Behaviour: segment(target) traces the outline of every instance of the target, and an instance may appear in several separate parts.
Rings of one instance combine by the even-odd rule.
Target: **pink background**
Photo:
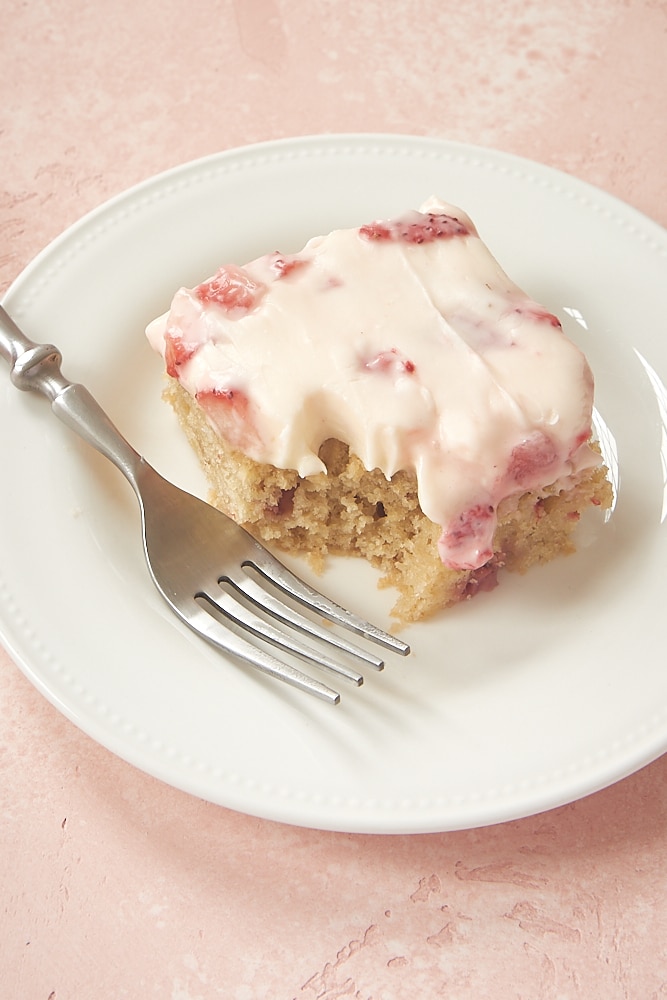
[[[0,652],[0,994],[19,1000],[86,1000],[93,997],[182,1000],[274,998],[389,1000],[396,998],[637,998],[655,1000],[667,996],[667,758],[607,790],[547,814],[486,829],[438,835],[382,837],[328,834],[257,820],[196,800],[136,771],[83,736],[30,686],[5,652]],[[658,0],[467,0],[308,0],[164,0],[160,4],[126,0],[34,0],[28,5],[9,0],[1,46],[3,189],[0,193],[0,292],[57,233],[108,197],[163,169],[205,154],[255,141],[316,132],[385,131],[437,136],[500,148],[559,168],[604,188],[667,226],[667,4]]]

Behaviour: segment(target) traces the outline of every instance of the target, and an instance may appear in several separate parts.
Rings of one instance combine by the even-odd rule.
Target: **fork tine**
[[[209,593],[202,593],[197,595],[213,613],[218,612],[227,621],[231,621],[248,630],[257,637],[341,676],[359,687],[363,682],[363,677],[359,672],[335,659],[326,653],[302,642],[299,638],[277,628],[271,622],[257,616],[247,607],[236,599],[232,594],[221,588],[220,593],[214,597]]]
[[[290,625],[309,636],[322,641],[364,662],[377,670],[383,670],[384,662],[381,658],[305,617],[274,596],[250,577],[244,574],[243,578],[228,579],[230,584],[236,588],[258,608],[271,614],[284,623]]]
[[[178,614],[189,627],[216,647],[249,663],[261,671],[298,689],[313,695],[331,704],[338,704],[340,700],[339,693],[316,679],[311,677],[265,650],[250,643],[231,629],[218,623],[208,611],[200,607],[195,600],[187,617],[176,609]]]
[[[266,549],[253,539],[253,558],[243,559],[243,566],[252,566],[263,576],[277,587],[297,601],[328,619],[349,629],[401,655],[409,655],[410,649],[408,644],[389,633],[342,607],[307,584],[288,569]]]

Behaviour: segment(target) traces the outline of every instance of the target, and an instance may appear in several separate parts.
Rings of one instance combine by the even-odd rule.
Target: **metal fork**
[[[52,344],[36,344],[27,338],[0,305],[0,352],[11,365],[11,380],[18,389],[38,391],[50,400],[54,414],[119,468],[133,488],[140,505],[145,556],[156,587],[179,618],[209,643],[277,678],[332,703],[339,703],[340,693],[245,638],[249,634],[360,685],[364,679],[352,663],[359,662],[382,670],[383,660],[292,608],[277,596],[276,590],[326,619],[404,656],[410,652],[406,643],[329,600],[293,574],[246,531],[221,512],[167,481],[128,443],[85,387],[68,381],[61,372],[62,353]],[[276,621],[324,644],[321,649],[276,625]]]

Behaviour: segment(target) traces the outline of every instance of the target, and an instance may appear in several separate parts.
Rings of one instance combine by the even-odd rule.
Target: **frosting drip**
[[[309,475],[325,470],[317,454],[323,441],[332,437],[345,441],[369,470],[378,468],[389,478],[400,469],[415,471],[421,508],[442,530],[438,549],[443,562],[456,569],[477,569],[490,559],[499,503],[508,497],[568,479],[600,461],[590,447],[593,378],[582,352],[564,336],[558,319],[527,296],[505,275],[464,212],[432,197],[418,212],[311,239],[298,255],[268,254],[242,267],[228,264],[196,288],[178,290],[168,313],[151,323],[146,333],[153,347],[163,355],[168,373],[199,401],[213,427],[231,444],[255,460]]]

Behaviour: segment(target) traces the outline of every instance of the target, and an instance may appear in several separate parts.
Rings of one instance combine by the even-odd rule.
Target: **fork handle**
[[[136,450],[127,442],[95,399],[83,385],[71,382],[63,375],[60,367],[62,360],[61,352],[53,344],[38,344],[29,340],[0,304],[0,352],[10,364],[10,378],[16,387],[25,391],[36,391],[49,398],[54,413],[71,429],[117,466],[137,492],[137,478],[140,468],[146,463]]]

